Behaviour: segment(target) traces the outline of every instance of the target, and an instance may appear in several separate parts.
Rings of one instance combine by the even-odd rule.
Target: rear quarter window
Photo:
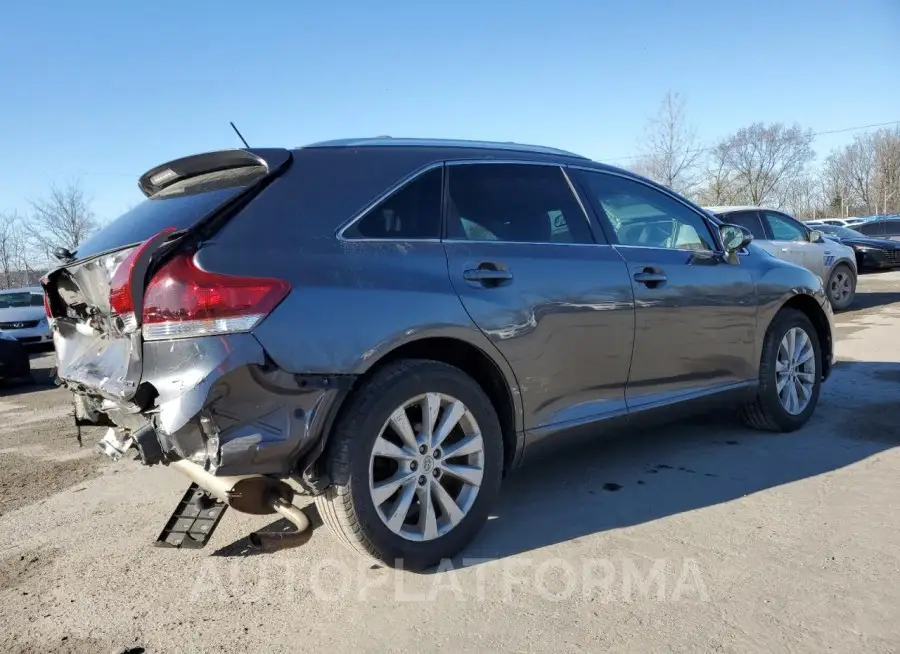
[[[209,172],[176,182],[143,201],[108,224],[83,243],[77,250],[77,257],[81,259],[105,252],[145,241],[165,228],[174,227],[177,231],[191,227],[266,175],[267,169],[263,166],[248,166],[220,171]]]

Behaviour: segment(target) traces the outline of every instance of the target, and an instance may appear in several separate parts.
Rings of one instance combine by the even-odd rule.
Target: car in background
[[[52,335],[43,299],[43,290],[39,287],[0,290],[0,330],[9,336],[24,344],[31,345],[52,343]]]
[[[877,272],[890,270],[900,267],[900,242],[884,238],[877,238],[868,236],[855,229],[844,227],[824,225],[817,228],[828,238],[839,242],[852,248],[856,256],[857,268],[859,273]]]
[[[888,239],[895,241],[900,241],[900,216],[885,216],[872,218],[861,224],[853,227],[853,229],[868,237]]]
[[[852,218],[843,219],[833,218],[828,218],[826,219],[821,219],[806,221],[805,224],[811,226],[829,225],[836,226],[846,226],[860,222],[860,219]]]
[[[743,227],[753,235],[755,243],[777,257],[809,269],[823,280],[832,306],[836,310],[843,310],[849,307],[855,296],[857,277],[856,256],[851,248],[833,240],[825,239],[822,233],[780,211],[752,206],[715,206],[704,208],[725,222]]]
[[[544,461],[549,447],[596,441],[615,430],[729,406],[756,430],[793,432],[809,421],[833,362],[833,314],[819,277],[754,247],[751,238],[658,183],[566,151],[518,144],[378,138],[326,142],[294,149],[229,150],[185,157],[150,170],[138,182],[148,199],[89,238],[71,258],[43,279],[58,357],[57,380],[81,399],[87,415],[104,414],[113,424],[99,446],[115,459],[135,448],[142,463],[168,465],[226,504],[247,513],[280,513],[304,532],[310,522],[293,502],[295,484],[314,497],[322,518],[344,544],[365,557],[411,570],[431,566],[461,551],[488,520],[505,474],[525,460]],[[122,502],[142,502],[139,487]]]
[[[0,382],[21,381],[32,381],[29,354],[24,345],[4,332],[0,332]]]

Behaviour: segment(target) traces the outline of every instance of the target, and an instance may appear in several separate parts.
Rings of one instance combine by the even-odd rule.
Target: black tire
[[[767,331],[762,349],[757,397],[753,402],[743,407],[742,418],[747,425],[758,430],[776,432],[791,432],[803,427],[811,417],[817,405],[822,379],[822,352],[817,333],[810,319],[802,312],[792,309],[782,309],[775,317]],[[775,368],[778,351],[782,340],[789,330],[796,327],[801,328],[811,340],[816,364],[816,374],[810,400],[803,411],[795,415],[787,411],[778,397]]]
[[[478,384],[461,370],[443,363],[425,360],[403,360],[387,365],[371,377],[350,397],[336,424],[325,453],[324,466],[332,484],[314,500],[323,520],[341,541],[357,553],[385,565],[411,570],[420,570],[431,567],[457,554],[472,541],[484,525],[498,494],[502,475],[503,443],[501,427],[495,410],[487,396]],[[427,392],[442,393],[456,398],[467,406],[478,423],[482,435],[484,450],[484,466],[483,477],[475,500],[466,516],[446,534],[432,540],[417,542],[406,539],[392,531],[381,518],[369,491],[370,456],[376,439],[393,412],[411,398]]]
[[[855,293],[857,282],[857,276],[848,264],[842,263],[834,267],[829,277],[826,289],[830,303],[835,311],[840,311],[849,308],[855,298]],[[849,279],[850,291],[848,295],[837,298],[833,292],[833,286],[837,284],[841,275],[845,275]]]

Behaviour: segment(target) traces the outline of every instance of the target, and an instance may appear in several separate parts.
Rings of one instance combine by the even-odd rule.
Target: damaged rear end
[[[290,518],[291,487],[278,479],[288,476],[297,457],[312,444],[313,423],[328,407],[332,394],[308,387],[272,364],[252,331],[292,290],[285,280],[232,275],[204,270],[197,264],[196,255],[227,222],[235,218],[289,166],[292,155],[287,150],[236,150],[194,156],[174,161],[149,171],[139,182],[147,199],[86,242],[69,262],[48,274],[43,283],[58,358],[57,379],[76,396],[76,419],[83,423],[110,425],[99,449],[116,459],[134,447],[145,464],[165,463],[177,469],[218,500],[246,511],[253,513],[279,512]]]

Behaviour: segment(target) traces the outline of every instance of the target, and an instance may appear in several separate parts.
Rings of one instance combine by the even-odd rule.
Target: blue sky
[[[634,154],[645,123],[668,89],[685,95],[691,120],[709,142],[753,121],[795,123],[819,132],[900,119],[900,0],[704,0],[611,2],[607,0],[394,2],[272,0],[258,3],[204,0],[136,2],[91,0],[56,2],[6,3],[0,23],[0,62],[2,66],[0,210],[27,212],[28,199],[43,194],[51,182],[82,181],[100,218],[110,219],[141,199],[135,179],[148,168],[185,154],[240,145],[227,123],[233,119],[252,145],[293,146],[333,137],[389,134],[521,141],[561,147],[614,163]],[[821,154],[853,137],[847,132],[817,139],[816,150]]]

